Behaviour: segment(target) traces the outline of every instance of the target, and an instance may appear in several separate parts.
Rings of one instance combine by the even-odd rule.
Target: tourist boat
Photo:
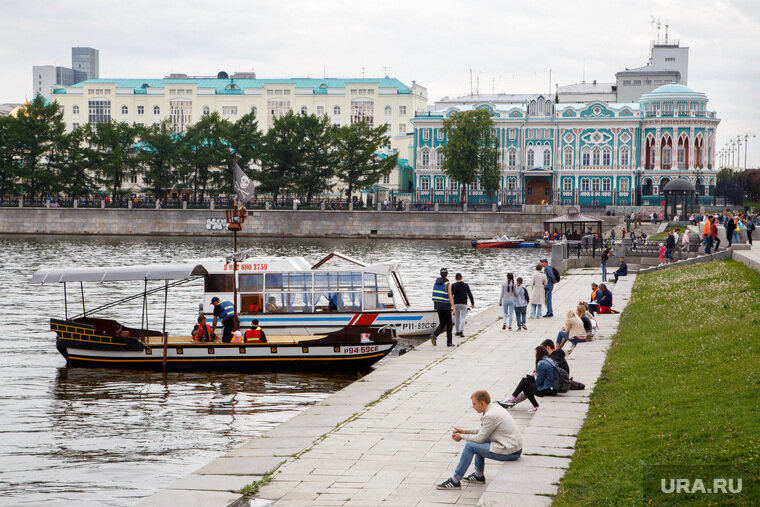
[[[524,241],[522,237],[511,238],[506,235],[496,236],[489,240],[482,240],[474,239],[470,242],[473,248],[513,248],[519,246]]]
[[[30,281],[41,284],[62,283],[64,288],[64,318],[51,318],[50,327],[57,335],[56,346],[69,365],[76,365],[146,369],[246,369],[266,367],[286,368],[290,367],[305,368],[317,367],[365,369],[389,353],[398,341],[394,321],[383,321],[360,314],[347,324],[326,326],[318,332],[305,332],[305,327],[293,328],[290,333],[274,333],[267,329],[267,343],[198,343],[190,335],[193,322],[188,322],[188,335],[170,336],[165,328],[169,288],[200,278],[212,285],[221,281],[214,274],[214,263],[201,262],[185,264],[97,268],[44,269],[37,272]],[[85,309],[83,282],[119,282],[123,281],[144,281],[143,292],[89,309]],[[140,327],[129,327],[114,319],[92,317],[100,311],[140,297],[144,298]],[[164,291],[163,319],[164,330],[148,328],[148,295]],[[67,283],[82,283],[83,313],[70,317],[66,291]],[[148,288],[148,282],[164,282],[156,287]],[[240,274],[243,278],[247,272],[241,270]],[[210,297],[206,295],[206,302],[210,305]]]

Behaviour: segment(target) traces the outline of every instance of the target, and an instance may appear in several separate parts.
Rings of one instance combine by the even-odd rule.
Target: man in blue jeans
[[[543,317],[553,317],[552,298],[552,294],[553,286],[556,281],[552,267],[548,265],[548,260],[544,258],[540,260],[541,263],[544,269],[543,269],[546,276],[547,280],[545,287],[546,313]]]
[[[513,461],[519,459],[522,451],[522,438],[519,429],[511,416],[506,410],[496,403],[492,403],[489,393],[483,389],[473,393],[471,397],[473,409],[482,415],[480,428],[476,430],[465,430],[453,427],[452,439],[456,441],[466,440],[466,444],[454,473],[451,477],[435,487],[442,490],[451,489],[460,489],[462,480],[475,484],[485,484],[484,468],[485,464],[485,458],[501,461]],[[467,476],[465,474],[472,461],[475,457],[475,472]]]

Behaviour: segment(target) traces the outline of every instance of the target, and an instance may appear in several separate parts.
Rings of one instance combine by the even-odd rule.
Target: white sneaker
[[[533,415],[538,412],[539,407],[532,407],[532,408],[528,410],[528,414]]]

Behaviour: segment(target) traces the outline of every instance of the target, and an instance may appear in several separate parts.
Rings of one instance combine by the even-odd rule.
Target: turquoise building
[[[433,111],[416,114],[412,120],[414,137],[412,155],[414,171],[414,191],[418,201],[459,204],[462,191],[460,183],[449,178],[441,169],[443,157],[439,149],[447,142],[442,130],[443,120],[460,111],[487,109],[493,119],[500,152],[501,176],[500,187],[495,198],[506,204],[529,204],[554,203],[590,206],[629,205],[658,206],[662,204],[661,191],[672,179],[685,178],[695,185],[700,201],[705,204],[712,202],[716,182],[715,135],[719,120],[714,111],[707,110],[707,95],[673,82],[642,96],[637,103],[614,103],[600,102],[555,104],[552,96],[538,95],[528,97],[522,103],[501,103],[494,101],[455,104]],[[467,202],[474,204],[489,204],[490,200],[477,181],[464,189]]]

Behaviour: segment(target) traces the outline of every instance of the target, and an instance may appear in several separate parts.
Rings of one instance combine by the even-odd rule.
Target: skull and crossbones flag
[[[233,161],[234,180],[235,180],[234,186],[239,201],[243,203],[247,203],[253,195],[255,190],[255,186],[254,181],[249,178],[242,170],[239,166],[236,161]]]

